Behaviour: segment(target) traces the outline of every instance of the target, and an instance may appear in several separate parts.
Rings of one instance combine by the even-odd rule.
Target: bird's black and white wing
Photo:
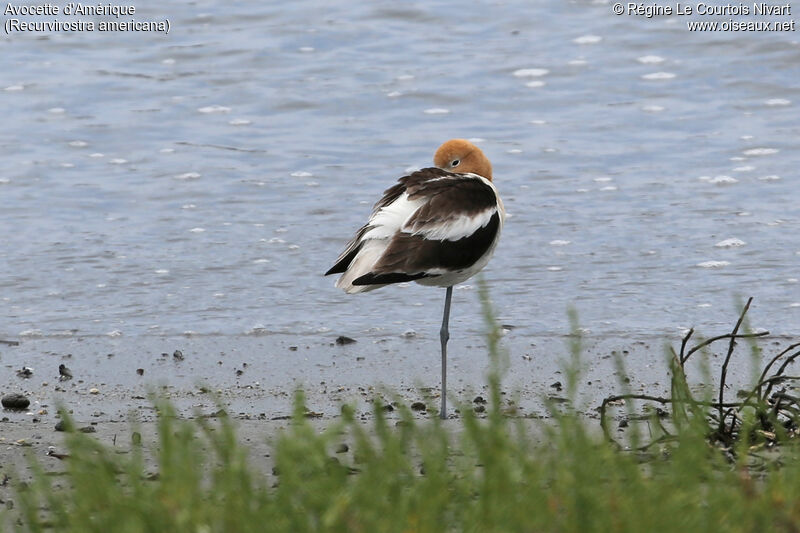
[[[387,284],[414,280],[427,285],[450,286],[469,278],[485,266],[492,254],[500,233],[505,215],[502,203],[493,184],[479,175],[453,173],[437,168],[426,168],[399,179],[398,183],[388,190],[375,206],[368,222],[356,234],[327,274],[342,273],[336,285],[349,293],[368,291]]]

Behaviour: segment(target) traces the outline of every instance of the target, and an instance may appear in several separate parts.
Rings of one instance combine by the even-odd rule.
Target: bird
[[[441,399],[440,418],[446,419],[447,344],[449,339],[449,320],[453,286],[466,281],[485,267],[495,251],[506,216],[504,205],[493,182],[492,165],[481,149],[465,139],[451,139],[441,145],[434,154],[434,167],[424,168],[399,178],[397,183],[385,191],[382,197],[374,206],[368,221],[356,233],[325,275],[342,274],[334,285],[349,294],[371,291],[391,284],[414,281],[422,285],[446,288],[443,316],[440,331],[441,359]]]
[[[70,369],[63,364],[60,364],[58,368],[60,376],[59,379],[61,381],[69,380],[73,378],[73,375]]]

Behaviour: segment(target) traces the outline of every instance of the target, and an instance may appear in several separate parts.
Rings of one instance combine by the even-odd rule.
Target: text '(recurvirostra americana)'
[[[128,4],[123,5],[108,3],[88,4],[69,2],[65,4],[46,3],[29,5],[7,3],[3,11],[5,16],[4,29],[6,34],[21,32],[56,33],[89,31],[110,32],[130,31],[141,32],[152,32],[168,34],[171,28],[170,19],[142,21],[132,18],[136,12],[136,6]],[[78,17],[105,17],[109,20],[86,20]],[[40,17],[59,17],[44,20]]]

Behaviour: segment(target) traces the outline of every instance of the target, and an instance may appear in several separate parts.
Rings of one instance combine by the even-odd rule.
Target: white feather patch
[[[348,268],[337,281],[335,286],[344,290],[348,293],[355,293],[378,289],[381,285],[355,286],[351,283],[356,279],[371,272],[375,264],[384,252],[388,244],[389,240],[367,240],[363,245],[361,249]]]
[[[443,240],[456,241],[470,236],[480,229],[486,226],[497,211],[496,207],[492,207],[481,212],[475,215],[470,215],[462,214],[454,216],[440,223],[433,223],[414,228],[404,226],[403,230],[411,233],[415,235],[420,235],[429,240]]]
[[[382,208],[372,216],[368,224],[374,227],[364,235],[363,240],[374,239],[385,239],[393,237],[405,224],[408,219],[425,203],[424,199],[409,200],[408,194],[404,193],[389,205]]]

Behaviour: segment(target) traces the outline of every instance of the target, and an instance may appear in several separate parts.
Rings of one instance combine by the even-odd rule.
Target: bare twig
[[[729,365],[739,339],[765,337],[770,332],[740,333],[753,298],[749,298],[743,307],[732,332],[690,344],[696,330],[692,328],[682,337],[679,350],[669,347],[672,358],[669,369],[672,374],[670,396],[666,397],[630,393],[615,395],[604,399],[599,409],[602,428],[607,439],[622,449],[611,433],[607,413],[609,404],[622,400],[638,400],[671,406],[673,411],[672,427],[680,430],[680,423],[691,417],[704,419],[707,424],[707,439],[710,445],[723,449],[729,457],[735,456],[737,448],[733,445],[743,437],[748,445],[753,438],[759,443],[762,437],[773,443],[781,442],[786,436],[797,433],[800,425],[800,397],[787,393],[784,386],[779,392],[772,393],[775,386],[787,382],[800,382],[800,376],[792,376],[784,374],[789,365],[800,357],[800,342],[792,344],[770,359],[762,370],[756,383],[740,401],[725,401]],[[728,347],[720,370],[719,389],[715,400],[697,401],[688,384],[685,371],[685,363],[696,352],[720,340],[727,340]],[[650,435],[650,442],[636,448],[643,451],[658,443],[675,438],[660,421],[654,418],[663,436]],[[751,426],[743,414],[745,408],[755,409],[755,424]],[[754,453],[759,449],[758,445],[749,447],[749,453]],[[778,369],[773,369],[780,362]]]
[[[670,398],[660,397],[643,394],[638,394],[633,393],[629,394],[614,395],[607,397],[603,400],[599,409],[600,423],[604,433],[608,440],[620,446],[611,435],[607,422],[606,411],[608,404],[618,401],[626,401],[632,399],[657,402],[663,405],[670,405],[678,402]],[[718,402],[698,401],[688,400],[681,403],[690,403],[705,407],[715,407],[719,405]],[[722,407],[730,407],[734,408],[742,406],[740,402],[724,403]]]
[[[694,332],[694,328],[691,328],[683,338],[681,344],[679,361],[682,368],[687,358],[688,360],[688,355],[685,355],[685,349],[690,338]]]
[[[774,375],[774,377],[778,377],[782,376],[787,366],[795,360],[800,354],[800,350],[787,358],[779,368],[778,370]],[[764,396],[768,397],[771,392],[773,383],[775,382],[771,382],[766,388]]]
[[[646,395],[629,393],[629,394],[616,395],[607,397],[603,400],[599,408],[600,424],[606,438],[621,448],[622,446],[612,437],[607,424],[606,411],[607,405],[610,403],[622,400],[636,399],[653,401],[666,405],[672,403],[671,399]]]
[[[767,330],[762,332],[733,335],[729,333],[710,338],[695,346],[687,353],[684,359],[684,363],[693,354],[699,350],[717,341],[724,339],[735,339],[756,338],[765,336],[770,334]]]
[[[675,440],[677,438],[673,435],[665,432],[665,434],[658,438],[653,440],[650,442],[638,448],[639,451],[646,451],[652,446],[666,442]]]
[[[786,400],[799,406],[800,406],[800,397],[795,396],[782,392],[778,393],[776,393],[775,397],[779,399]]]
[[[719,431],[723,433],[725,419],[723,411],[724,394],[725,390],[725,384],[727,376],[727,369],[736,344],[735,339],[741,325],[753,299],[754,298],[750,297],[744,307],[734,327],[730,338],[728,351],[722,366],[719,388],[719,405],[718,409],[720,418],[719,423]]]
[[[768,378],[763,379],[747,394],[741,402],[742,406],[750,405],[750,400],[755,397],[757,399],[757,403],[766,403],[767,397],[768,399],[772,387],[775,383],[779,383],[783,381],[787,381],[800,380],[800,376],[788,376],[776,374]],[[760,390],[765,384],[768,387],[764,395],[761,395]]]
[[[761,392],[760,387],[761,382],[764,380],[769,370],[773,365],[777,361],[786,354],[792,350],[800,346],[800,342],[791,345],[774,357],[764,368],[759,378],[759,384],[758,391],[759,397]],[[782,371],[779,371],[778,374],[782,374]],[[791,357],[797,357],[795,355]]]

